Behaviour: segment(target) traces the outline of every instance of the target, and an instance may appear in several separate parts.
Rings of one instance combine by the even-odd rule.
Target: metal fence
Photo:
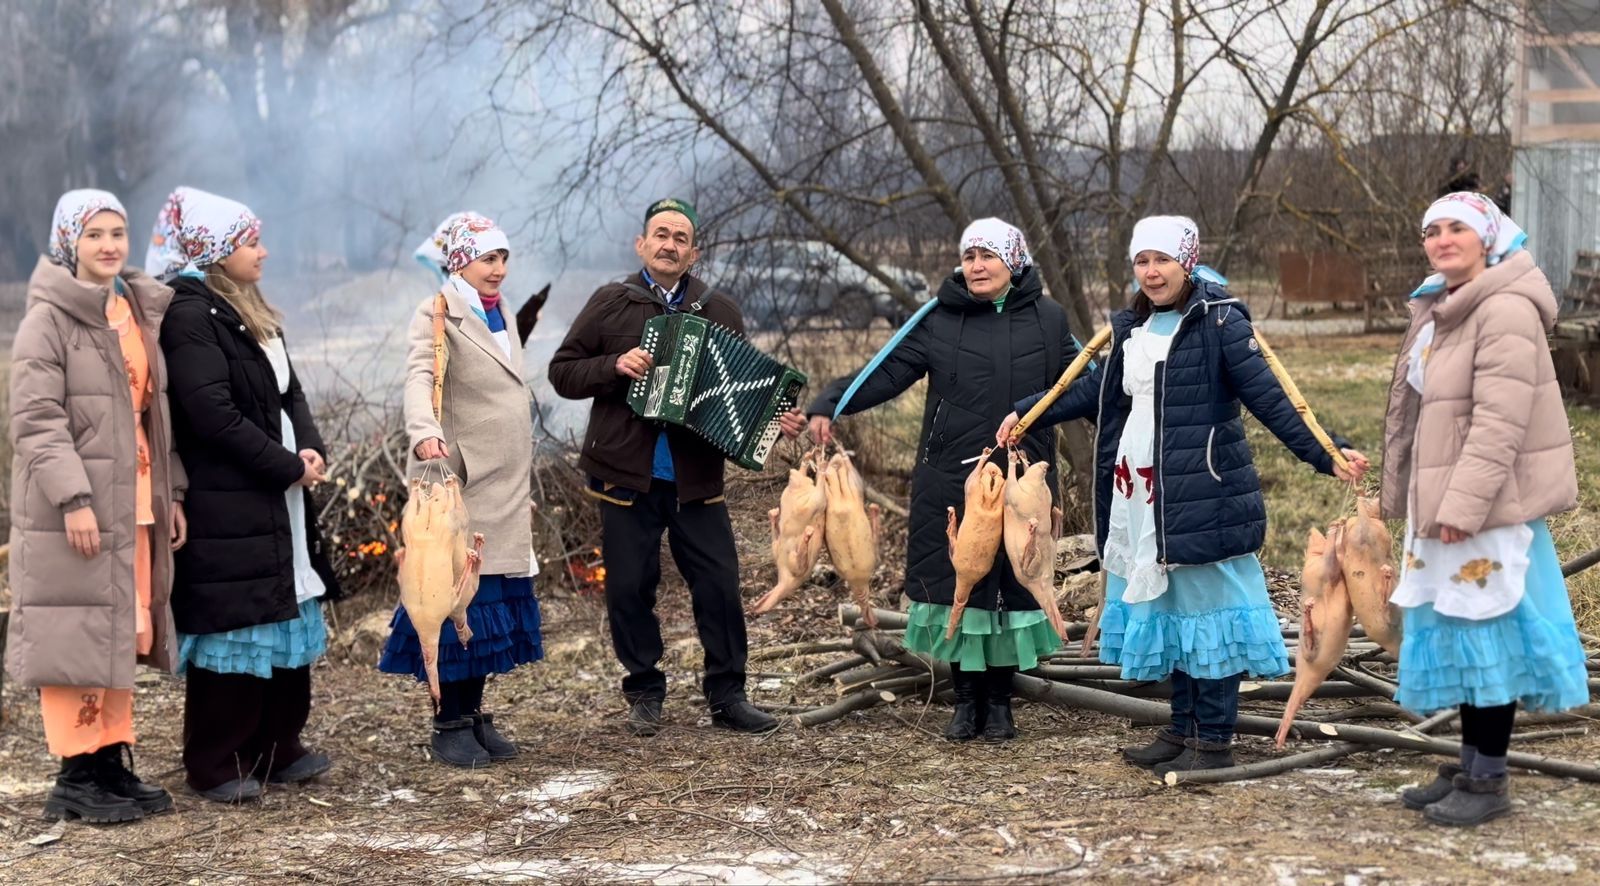
[[[1558,294],[1567,286],[1577,250],[1600,250],[1600,143],[1559,143],[1516,148],[1515,158],[1515,185],[1513,193],[1512,217],[1528,232],[1530,249]]]

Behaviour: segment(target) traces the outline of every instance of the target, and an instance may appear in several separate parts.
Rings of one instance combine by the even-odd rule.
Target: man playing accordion
[[[654,608],[660,575],[660,541],[665,531],[676,566],[690,587],[697,630],[705,653],[703,690],[716,726],[749,733],[775,729],[777,721],[748,702],[745,694],[747,643],[734,536],[724,500],[724,454],[684,426],[658,424],[638,418],[626,401],[630,382],[646,377],[654,361],[639,345],[647,320],[670,312],[691,313],[743,335],[744,322],[737,304],[689,273],[700,254],[695,244],[698,219],[690,203],[668,198],[650,205],[634,247],[644,267],[621,282],[603,285],[589,299],[551,360],[548,376],[557,393],[568,399],[593,399],[579,466],[589,475],[589,493],[599,501],[606,568],[605,595],[614,650],[627,672],[621,686],[630,706],[628,729],[636,735],[654,735],[661,727],[667,679],[658,666],[664,648]],[[805,417],[793,410],[779,417],[784,436],[795,437],[805,428]]]

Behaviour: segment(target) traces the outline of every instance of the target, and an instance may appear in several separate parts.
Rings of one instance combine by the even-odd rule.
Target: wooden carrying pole
[[[1020,440],[1034,421],[1057,399],[1066,391],[1092,360],[1094,355],[1111,340],[1113,329],[1107,326],[1098,331],[1083,348],[1077,356],[1040,400],[1019,420],[1012,430],[1011,439],[1013,443]]]
[[[1341,469],[1348,469],[1348,462],[1339,448],[1333,442],[1317,420],[1309,405],[1297,386],[1257,328],[1253,330],[1254,338],[1270,370],[1279,382],[1296,411],[1315,438],[1330,456],[1335,466]]]
[[[1254,337],[1270,370],[1277,379],[1303,422],[1329,455],[1338,468],[1348,469],[1348,461],[1320,424],[1301,392],[1257,328],[1254,332]],[[1058,398],[1064,393],[1089,364],[1095,353],[1107,344],[1113,335],[1109,326],[1098,331],[1040,400],[1014,426],[1010,437],[1013,442],[1020,440],[1034,421]]]
[[[435,295],[432,317],[433,347],[433,388],[431,402],[434,417],[437,422],[442,422],[442,401],[444,389],[444,378],[447,362],[447,353],[445,333],[445,321],[447,310],[446,298],[442,292]]]

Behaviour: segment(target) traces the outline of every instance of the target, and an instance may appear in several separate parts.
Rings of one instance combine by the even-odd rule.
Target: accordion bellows
[[[643,418],[687,427],[743,468],[761,470],[779,433],[778,415],[795,407],[808,376],[764,354],[732,330],[693,315],[673,313],[648,319],[640,346],[651,355],[654,365],[646,377],[630,383],[627,399],[632,410]]]

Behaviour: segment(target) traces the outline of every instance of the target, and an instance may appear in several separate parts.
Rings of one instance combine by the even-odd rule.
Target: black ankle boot
[[[158,786],[143,783],[132,770],[132,752],[130,747],[123,742],[100,749],[94,755],[100,783],[109,793],[129,799],[146,815],[168,812],[173,808],[172,798],[167,791]]]
[[[493,726],[493,714],[475,713],[466,715],[473,725],[473,734],[479,745],[483,747],[493,761],[502,761],[515,758],[519,752],[518,746],[508,740]]]
[[[985,708],[985,722],[981,734],[982,740],[990,742],[1002,742],[1015,738],[1019,732],[1015,727],[1011,703],[1012,697],[1012,678],[1017,669],[1013,667],[990,667],[986,672],[987,702]]]
[[[59,819],[79,819],[92,823],[117,823],[135,821],[144,817],[144,812],[131,799],[112,793],[101,782],[97,757],[91,753],[64,758],[55,783],[45,803],[45,817]]]
[[[1170,761],[1154,766],[1152,772],[1163,779],[1170,772],[1182,773],[1197,770],[1229,768],[1235,764],[1231,748],[1231,741],[1213,742],[1191,737],[1185,740],[1184,750]]]
[[[1148,745],[1122,748],[1121,754],[1128,763],[1147,769],[1174,760],[1182,754],[1185,748],[1185,736],[1179,735],[1170,728],[1163,728]]]
[[[471,769],[488,767],[492,761],[490,755],[477,741],[473,732],[473,723],[469,718],[447,721],[434,721],[431,740],[431,748],[434,758],[439,761],[455,767]]]
[[[952,741],[969,741],[977,737],[981,729],[983,672],[964,671],[953,662],[951,672],[952,683],[955,700],[951,720],[944,734],[945,739]]]

